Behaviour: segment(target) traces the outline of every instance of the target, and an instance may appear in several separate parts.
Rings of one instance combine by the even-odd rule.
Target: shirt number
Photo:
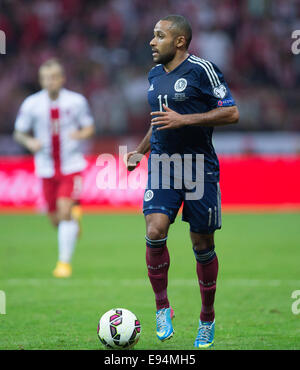
[[[159,102],[159,106],[161,113],[163,110],[163,109],[162,105],[165,104],[168,108],[168,98],[167,94],[162,97],[162,95],[159,95],[158,98]],[[164,99],[164,103],[163,101]]]

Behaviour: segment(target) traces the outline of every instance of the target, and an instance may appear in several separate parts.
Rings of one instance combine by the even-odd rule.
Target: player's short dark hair
[[[192,30],[191,26],[189,22],[184,16],[178,15],[169,15],[165,17],[160,20],[172,22],[172,24],[171,28],[176,31],[179,34],[177,35],[181,35],[185,36],[186,42],[186,48],[188,48],[192,39]]]

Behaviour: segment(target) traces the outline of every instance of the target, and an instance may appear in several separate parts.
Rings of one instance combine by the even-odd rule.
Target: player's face
[[[156,63],[160,63],[164,65],[168,63],[175,57],[176,51],[176,39],[170,30],[171,22],[167,21],[160,21],[155,25],[154,32],[154,36],[150,43],[152,50],[153,61]]]
[[[49,67],[45,67],[40,70],[40,83],[43,89],[46,89],[50,94],[54,94],[59,92],[60,88],[61,89],[65,82],[65,78],[63,73],[60,67],[58,66],[53,66]]]

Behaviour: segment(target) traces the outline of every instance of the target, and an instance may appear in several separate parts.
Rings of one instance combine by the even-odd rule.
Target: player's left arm
[[[79,125],[79,128],[71,133],[71,138],[75,140],[85,140],[91,138],[95,133],[95,129],[94,120],[90,110],[89,105],[86,98],[82,96],[81,97],[81,98],[78,105],[79,112],[78,110],[78,117],[77,117]]]
[[[91,138],[95,133],[95,129],[94,124],[88,126],[82,127],[76,130],[71,133],[71,138],[75,140],[85,140]]]
[[[204,113],[188,114],[180,114],[171,109],[164,105],[165,112],[151,112],[151,116],[157,116],[151,120],[151,126],[163,125],[156,130],[175,129],[187,126],[200,126],[205,127],[218,126],[237,123],[239,119],[239,112],[237,106],[222,107],[216,108]]]

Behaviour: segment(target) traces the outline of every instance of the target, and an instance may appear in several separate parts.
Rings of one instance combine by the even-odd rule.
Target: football
[[[110,310],[103,314],[99,321],[97,332],[99,338],[101,342],[106,348],[115,349],[126,349],[133,348],[138,341],[140,337],[141,331],[141,326],[140,322],[136,316],[130,311],[126,309],[122,308],[116,308]]]

